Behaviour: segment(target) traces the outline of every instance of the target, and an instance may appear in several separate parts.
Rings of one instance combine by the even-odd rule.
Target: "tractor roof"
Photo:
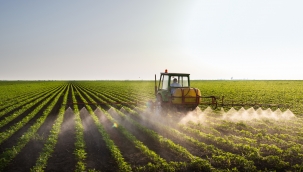
[[[191,74],[186,73],[161,73],[161,75],[172,75],[183,76],[187,76]]]

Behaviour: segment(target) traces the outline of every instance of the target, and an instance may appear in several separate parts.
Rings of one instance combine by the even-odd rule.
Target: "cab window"
[[[188,76],[182,76],[181,78],[181,82],[179,82],[182,86],[183,87],[188,87],[189,86],[188,81],[189,83]]]
[[[168,88],[168,83],[169,79],[168,75],[162,75],[160,79],[161,79],[159,85],[159,89],[163,89],[167,90]]]
[[[172,76],[171,75],[170,84],[172,84],[174,79],[176,78],[178,83],[182,86],[180,87],[188,87],[189,85],[188,81],[189,82],[188,76]]]

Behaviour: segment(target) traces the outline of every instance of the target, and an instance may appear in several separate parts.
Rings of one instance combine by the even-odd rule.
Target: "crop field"
[[[154,100],[154,82],[150,81],[0,81],[0,171],[299,171],[303,171],[303,81],[192,81],[191,86],[199,88],[204,96],[214,95],[218,97],[218,108],[214,110],[203,99],[204,104],[192,111],[188,112],[169,111],[165,114],[161,114],[157,109],[149,108],[147,104],[148,100]]]

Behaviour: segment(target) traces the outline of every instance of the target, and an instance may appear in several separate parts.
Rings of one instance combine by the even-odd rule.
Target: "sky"
[[[0,0],[0,80],[152,80],[166,69],[170,72],[191,73],[191,79],[215,80],[220,79],[228,80],[232,79],[281,80],[303,80],[303,1],[297,0],[228,0],[164,0],[143,1],[139,0],[85,1],[76,0],[70,1],[10,1]]]

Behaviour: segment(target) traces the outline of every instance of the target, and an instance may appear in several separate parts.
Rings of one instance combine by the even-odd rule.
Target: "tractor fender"
[[[156,98],[159,96],[160,96],[163,102],[169,102],[171,98],[171,96],[168,91],[160,91],[162,92],[158,92]]]

